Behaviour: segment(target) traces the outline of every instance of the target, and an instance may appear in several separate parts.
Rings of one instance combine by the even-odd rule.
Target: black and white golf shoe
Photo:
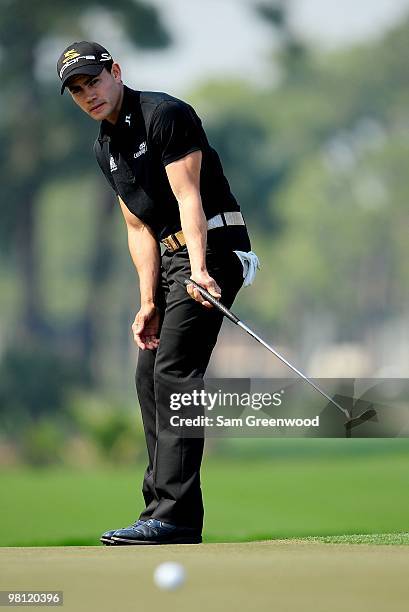
[[[114,533],[119,530],[114,529],[113,530],[109,530],[103,533],[100,539],[100,542],[104,544],[109,546],[112,545],[117,545],[118,543],[112,540],[112,537]],[[140,520],[138,519],[137,521],[127,528],[126,529],[136,528],[138,526],[142,525],[145,521]]]
[[[127,528],[117,530],[110,538],[117,545],[148,545],[171,544],[197,544],[202,542],[202,537],[200,531],[194,528],[177,526],[154,519],[150,519],[139,525],[133,525]]]

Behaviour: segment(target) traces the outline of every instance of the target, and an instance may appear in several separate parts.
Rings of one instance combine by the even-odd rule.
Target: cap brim
[[[99,64],[91,64],[79,66],[76,66],[71,70],[68,73],[64,78],[61,88],[61,94],[63,94],[66,86],[67,86],[70,79],[75,76],[82,75],[95,76],[101,73],[104,68],[104,63]]]

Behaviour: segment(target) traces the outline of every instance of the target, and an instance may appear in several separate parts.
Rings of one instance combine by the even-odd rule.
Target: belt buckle
[[[168,250],[172,252],[177,250],[180,246],[177,242],[172,234],[162,240]]]

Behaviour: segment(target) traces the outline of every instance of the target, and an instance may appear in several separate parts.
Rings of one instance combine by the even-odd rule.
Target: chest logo
[[[135,153],[133,155],[135,159],[139,157],[147,152],[147,145],[145,141],[139,145],[139,151]]]
[[[110,157],[110,168],[111,172],[113,172],[117,170],[118,168],[116,163],[112,155]]]
[[[127,123],[130,127],[131,125],[131,114],[125,116],[125,123]]]

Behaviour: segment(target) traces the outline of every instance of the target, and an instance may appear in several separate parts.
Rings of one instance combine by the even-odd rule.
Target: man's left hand
[[[216,281],[206,272],[199,273],[192,273],[190,278],[194,281],[199,285],[205,289],[213,296],[217,299],[221,299],[221,290]],[[213,308],[212,304],[204,299],[199,292],[192,284],[188,284],[186,289],[189,295],[194,299],[200,303],[207,308]]]

